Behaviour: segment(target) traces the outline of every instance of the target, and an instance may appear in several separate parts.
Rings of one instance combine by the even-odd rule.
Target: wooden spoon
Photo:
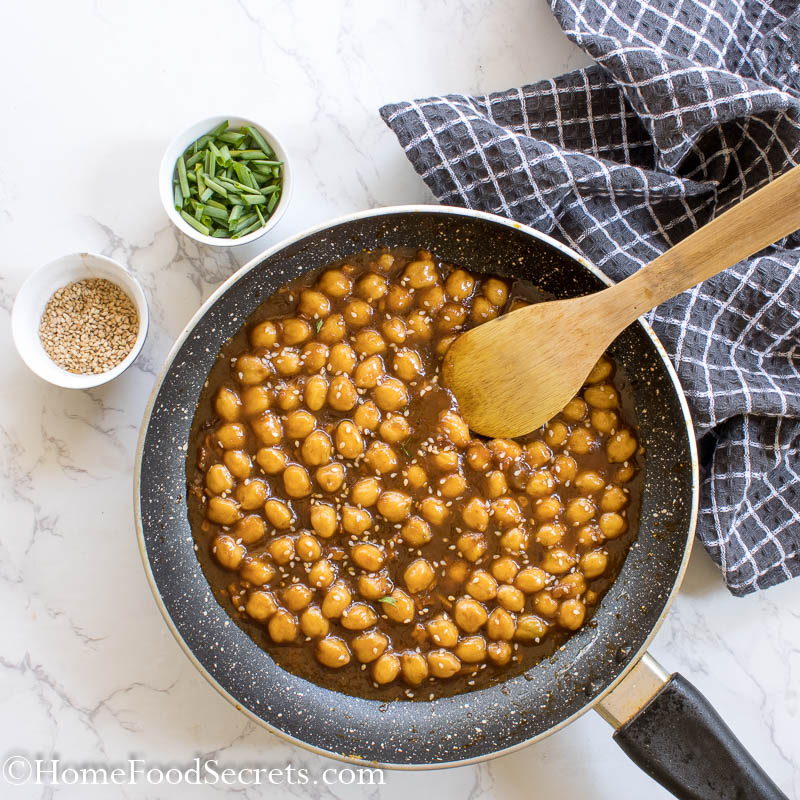
[[[526,434],[547,422],[573,398],[604,351],[626,327],[650,309],[716,274],[800,228],[800,166],[796,166],[686,238],[622,282],[596,293],[572,299],[534,304],[489,321],[460,335],[447,351],[442,372],[444,383],[455,393],[462,414],[472,430],[491,437],[511,437]]]

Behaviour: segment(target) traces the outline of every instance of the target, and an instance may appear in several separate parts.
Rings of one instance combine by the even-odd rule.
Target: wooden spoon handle
[[[728,268],[800,228],[800,164],[757,191],[674,246],[634,274],[607,291],[618,314],[627,316],[623,329],[641,315],[663,302]]]

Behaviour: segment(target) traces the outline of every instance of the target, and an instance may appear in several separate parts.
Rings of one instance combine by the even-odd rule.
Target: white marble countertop
[[[432,199],[376,112],[382,102],[450,91],[483,92],[547,77],[587,63],[586,57],[567,42],[544,4],[524,0],[413,2],[197,2],[43,0],[0,7],[3,124],[0,134],[0,468],[0,589],[0,754],[55,756],[71,764],[122,762],[134,756],[156,764],[185,764],[197,755],[215,755],[221,765],[304,766],[315,777],[334,762],[293,747],[251,723],[218,695],[185,657],[164,624],[144,578],[132,522],[131,475],[139,423],[158,368],[184,323],[215,286],[262,248],[317,222],[358,209]],[[709,557],[698,545],[677,602],[651,649],[656,657],[697,684],[789,796],[800,794],[800,581],[740,600],[730,597]],[[152,316],[149,340],[134,367],[110,386],[87,392],[60,390],[41,383],[22,364],[11,344],[9,317],[14,295],[29,271],[65,252],[96,250],[127,263],[146,287]],[[296,177],[295,197],[283,221],[258,244],[221,252],[196,246],[169,225],[156,194],[156,169],[167,140],[188,122],[216,112],[247,114],[274,126],[290,146]],[[595,800],[658,798],[668,795],[626,760],[603,720],[591,713],[542,742],[492,762],[434,773],[387,772],[383,787],[325,787],[326,797],[391,800],[419,790],[449,799],[591,797]],[[137,786],[95,788],[32,786],[0,789],[1,797],[102,798],[320,796],[322,787]]]

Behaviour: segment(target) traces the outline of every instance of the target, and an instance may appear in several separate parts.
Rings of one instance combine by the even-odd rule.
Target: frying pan
[[[363,250],[396,246],[427,247],[442,259],[471,270],[527,279],[559,298],[600,290],[609,280],[578,254],[536,230],[483,212],[437,206],[401,206],[356,213],[300,234],[266,251],[241,268],[205,302],[174,345],[145,412],[135,471],[135,512],[141,552],[149,581],[164,618],[189,658],[223,696],[259,724],[303,747],[341,759],[398,768],[447,767],[479,761],[519,748],[554,732],[594,706],[615,729],[614,738],[638,765],[680,798],[781,798],[785,797],[746,752],[701,694],[679,674],[671,676],[645,652],[681,583],[694,535],[698,498],[698,467],[693,430],[686,402],[666,353],[648,325],[640,319],[618,338],[610,350],[632,383],[640,440],[647,452],[638,538],[591,620],[551,657],[522,674],[483,690],[431,701],[400,701],[387,704],[333,692],[283,670],[234,623],[215,599],[196,556],[186,511],[186,446],[199,395],[220,348],[264,299],[292,278]]]

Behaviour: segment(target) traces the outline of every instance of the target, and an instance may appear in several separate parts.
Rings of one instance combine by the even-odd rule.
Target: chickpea
[[[488,447],[495,460],[502,465],[505,465],[520,458],[522,454],[522,450],[521,446],[512,440],[499,438],[495,438],[488,443]]]
[[[381,491],[381,485],[377,479],[371,477],[367,477],[356,482],[350,489],[350,499],[353,504],[360,507],[370,507],[375,504]]]
[[[294,541],[290,536],[281,536],[271,541],[268,546],[269,553],[275,563],[282,565],[289,563],[295,556]]]
[[[542,467],[550,461],[552,457],[552,452],[548,446],[541,440],[535,440],[525,445],[525,460],[532,468],[537,469]]]
[[[336,669],[346,666],[351,660],[350,652],[346,643],[343,639],[335,636],[328,635],[318,641],[316,649],[316,659],[325,666]]]
[[[583,427],[579,427],[572,431],[569,436],[567,444],[568,449],[579,455],[588,453],[597,448],[597,441],[589,430]]]
[[[223,386],[218,390],[215,401],[215,411],[219,417],[228,422],[233,422],[239,419],[242,411],[242,402],[238,393],[233,389]]]
[[[307,380],[304,389],[304,400],[308,408],[312,411],[319,411],[324,407],[328,391],[328,384],[324,377],[316,375]]]
[[[335,574],[332,564],[326,559],[321,559],[313,564],[308,574],[309,583],[312,587],[320,589],[326,589],[332,584],[335,579]]]
[[[316,427],[316,419],[310,412],[303,410],[295,410],[286,415],[284,426],[285,432],[287,437],[293,439],[303,439],[309,435]]]
[[[241,563],[239,569],[239,574],[241,579],[250,583],[255,586],[261,586],[267,584],[274,579],[276,572],[273,566],[268,562],[260,558],[245,558]]]
[[[569,434],[569,430],[564,423],[556,420],[547,424],[545,431],[545,442],[551,447],[557,448],[565,444]]]
[[[284,377],[290,377],[296,375],[300,372],[302,365],[299,352],[294,348],[286,346],[282,348],[273,358],[273,363],[278,374]]]
[[[631,464],[625,462],[625,464],[617,468],[614,477],[615,482],[620,483],[626,483],[632,479],[636,471],[635,467]]]
[[[375,387],[381,377],[385,374],[383,362],[379,355],[372,355],[359,363],[355,370],[354,378],[355,384],[358,388],[371,389]]]
[[[514,585],[526,594],[532,594],[543,589],[546,584],[547,577],[545,572],[538,567],[524,567],[517,575]]]
[[[478,663],[486,659],[486,641],[483,636],[477,635],[463,637],[459,642],[455,649],[455,655],[464,663]]]
[[[271,369],[263,359],[256,355],[250,354],[240,355],[234,367],[234,371],[240,383],[245,386],[260,384],[270,375]]]
[[[283,482],[286,493],[292,498],[300,498],[308,496],[312,490],[311,481],[308,473],[305,467],[295,464],[291,464],[283,471]]]
[[[380,474],[385,474],[393,472],[398,468],[399,462],[398,458],[393,448],[385,442],[373,441],[368,448],[364,459],[367,465],[374,471]]]
[[[576,630],[580,628],[584,621],[586,608],[584,604],[580,599],[572,598],[563,601],[560,606],[558,616],[558,621],[561,626],[569,630]]]
[[[416,516],[411,516],[402,528],[400,532],[405,543],[412,547],[421,547],[431,541],[433,537],[430,527],[426,521]]]
[[[384,612],[392,621],[404,624],[407,624],[413,621],[415,614],[415,607],[414,602],[408,594],[400,589],[395,589],[390,596],[395,602],[384,604]]]
[[[263,538],[266,532],[266,524],[262,517],[258,515],[250,514],[237,521],[234,526],[234,532],[235,538],[239,539],[246,545],[252,544]]]
[[[402,276],[401,282],[406,285],[415,290],[421,289],[436,285],[439,279],[434,263],[430,260],[416,260],[409,263],[405,269]]]
[[[585,494],[591,494],[599,491],[604,488],[605,482],[600,474],[593,470],[586,470],[579,473],[575,479],[575,485],[578,490]]]
[[[491,571],[496,580],[505,583],[512,583],[519,571],[519,566],[515,560],[507,556],[503,556],[498,559],[494,560],[491,566]]]
[[[344,482],[345,474],[345,470],[343,465],[339,463],[331,463],[320,467],[316,470],[315,477],[318,484],[323,491],[333,494],[339,490]]]
[[[532,614],[523,614],[518,618],[515,639],[525,643],[538,642],[546,635],[548,627],[547,623],[540,618]]]
[[[353,420],[360,430],[364,431],[377,429],[381,419],[381,415],[375,403],[370,400],[358,405],[353,415]]]
[[[396,353],[392,364],[392,368],[396,375],[403,380],[409,382],[416,380],[423,375],[423,367],[418,353],[412,349],[406,348],[401,348]]]
[[[360,543],[352,547],[350,553],[351,558],[354,564],[362,569],[373,572],[380,570],[385,561],[385,554],[383,549],[377,545],[372,543]]]
[[[297,621],[293,614],[284,609],[278,609],[270,618],[268,624],[268,631],[271,638],[275,643],[286,643],[294,641],[297,637],[298,627]]]
[[[277,394],[276,403],[279,408],[285,412],[293,410],[299,407],[301,403],[302,391],[302,385],[294,382],[288,382],[280,388]]]
[[[245,549],[242,545],[237,543],[233,537],[227,534],[220,534],[213,539],[212,552],[215,556],[218,563],[224,568],[230,570],[234,570],[238,568],[245,553]]]
[[[611,463],[620,463],[629,460],[635,453],[638,445],[635,438],[628,429],[623,429],[618,432],[609,439],[606,446],[606,451],[608,459]]]
[[[295,612],[305,609],[311,601],[313,594],[312,589],[301,583],[297,583],[291,585],[282,592],[282,601],[288,610]]]
[[[434,314],[440,310],[446,301],[445,293],[442,287],[437,285],[416,292],[416,302],[418,307],[429,314]]]
[[[400,655],[402,676],[406,683],[412,686],[418,686],[429,676],[429,670],[427,662],[423,655],[414,651],[410,651]]]
[[[440,450],[433,454],[432,460],[433,466],[440,471],[445,472],[449,472],[457,469],[459,464],[459,455],[457,451],[450,449],[445,450]]]
[[[503,584],[498,588],[497,595],[497,601],[500,606],[508,611],[516,612],[520,612],[524,609],[525,603],[525,596],[521,590],[513,586],[507,584]]]
[[[586,380],[586,384],[592,384],[599,383],[606,380],[610,375],[612,371],[612,363],[605,357],[601,357],[600,359],[593,368]]]
[[[553,520],[563,512],[563,508],[557,495],[550,496],[536,500],[533,507],[533,515],[536,520],[541,522]]]
[[[477,325],[481,324],[497,317],[500,310],[495,306],[486,297],[480,296],[474,299],[471,314],[471,319]]]
[[[394,263],[395,259],[390,253],[382,253],[379,257],[375,263],[375,266],[384,271],[390,269]]]
[[[431,320],[424,310],[418,310],[411,313],[407,319],[407,324],[408,338],[414,341],[421,342],[427,342],[432,338],[433,332],[433,328]]]
[[[289,528],[293,523],[295,519],[294,513],[288,504],[278,499],[272,498],[267,500],[264,507],[265,515],[270,525],[279,530],[284,530]]]
[[[343,420],[337,426],[335,430],[335,445],[336,449],[344,458],[355,459],[363,453],[364,449],[364,444],[362,436],[355,424],[349,420]]]
[[[304,610],[300,618],[300,627],[303,634],[308,637],[313,638],[320,638],[328,635],[330,628],[330,623],[323,615],[320,608],[316,606],[311,606]]]
[[[500,546],[505,550],[514,553],[520,553],[526,549],[528,542],[528,535],[525,529],[521,526],[517,526],[509,529],[503,533],[499,541]]]
[[[458,629],[454,622],[444,612],[429,621],[425,627],[428,634],[431,639],[437,646],[448,648],[454,647],[457,643],[458,639]]]
[[[509,290],[505,282],[495,278],[488,278],[483,282],[482,289],[483,294],[494,306],[499,307],[504,306],[508,298]]]
[[[335,508],[329,505],[322,503],[316,503],[310,507],[309,513],[311,526],[318,535],[324,538],[330,538],[336,532],[337,522],[337,514]]]
[[[263,444],[267,446],[273,446],[281,443],[283,436],[283,428],[280,420],[272,411],[266,411],[250,423],[253,430],[256,435]]]
[[[565,575],[557,584],[553,589],[552,594],[554,598],[562,599],[578,597],[586,592],[587,588],[585,578],[581,573],[576,571]]]
[[[354,347],[359,356],[364,357],[385,353],[387,348],[384,340],[379,332],[371,329],[363,329],[355,336]]]
[[[537,529],[535,537],[536,542],[546,547],[553,546],[561,542],[565,534],[565,529],[559,524],[555,522],[551,523],[546,523],[542,525]]]
[[[257,590],[249,593],[245,605],[245,612],[253,619],[263,622],[270,618],[278,609],[274,596],[268,591]]]
[[[206,488],[213,494],[220,495],[232,489],[234,484],[234,480],[232,475],[228,469],[223,465],[218,463],[212,465],[208,470],[205,477]]]
[[[339,299],[346,297],[350,293],[352,284],[350,280],[345,273],[338,269],[327,269],[319,278],[317,284],[319,290],[328,296]]]
[[[575,558],[562,548],[548,548],[545,552],[541,564],[542,569],[554,575],[560,575],[566,573],[575,564]]]
[[[364,663],[370,663],[381,656],[388,646],[389,642],[388,638],[384,634],[377,631],[360,634],[351,640],[351,647],[359,662]]]
[[[533,473],[527,483],[525,490],[528,495],[535,497],[542,497],[550,495],[555,487],[555,481],[551,472],[545,469],[540,469]]]
[[[413,489],[421,488],[427,485],[428,481],[427,473],[425,472],[424,468],[417,464],[410,464],[404,472],[404,476],[407,481],[409,486]]]
[[[326,318],[317,334],[318,341],[330,346],[343,340],[346,333],[346,326],[344,318],[342,314],[334,314]]]
[[[485,481],[485,487],[486,495],[491,498],[497,498],[507,493],[508,489],[508,484],[504,473],[498,470],[494,470],[487,473]]]
[[[389,376],[384,376],[372,391],[372,395],[378,408],[383,411],[399,411],[405,407],[408,402],[408,390],[404,383],[396,378]]]
[[[455,621],[462,631],[469,633],[475,633],[488,621],[488,615],[483,605],[473,598],[467,597],[461,597],[456,602],[454,608],[454,615]]]
[[[209,521],[225,526],[229,526],[235,523],[241,516],[238,503],[233,499],[214,496],[209,499],[207,506],[206,515]]]
[[[474,288],[475,281],[472,275],[462,269],[455,269],[447,278],[445,282],[445,288],[449,296],[456,301],[462,301],[467,299],[471,295]]]
[[[562,414],[567,421],[575,422],[583,420],[586,416],[587,412],[587,406],[584,400],[579,397],[575,397],[566,405],[562,411]]]
[[[328,404],[335,410],[340,411],[347,411],[353,408],[356,404],[358,398],[356,388],[350,379],[347,376],[341,375],[333,378],[330,384],[327,397]]]
[[[278,335],[276,325],[271,321],[264,321],[254,326],[251,330],[249,336],[249,340],[251,345],[256,348],[271,348],[277,341]]]
[[[408,591],[413,594],[417,594],[426,590],[432,585],[435,577],[434,571],[430,563],[424,558],[419,558],[410,563],[404,572],[404,582]]]
[[[601,409],[593,409],[591,413],[591,423],[593,427],[598,433],[605,434],[610,434],[619,428],[619,417],[613,410]]]
[[[248,478],[236,488],[235,497],[243,510],[254,510],[261,507],[267,499],[268,493],[268,488],[266,483],[262,480],[258,478],[250,479]]]
[[[243,424],[236,422],[229,422],[222,425],[216,430],[216,438],[219,444],[225,449],[240,449],[245,445],[246,439],[246,429]]]
[[[272,392],[265,386],[249,386],[242,392],[243,414],[248,417],[253,417],[258,415],[269,409],[273,398]]]
[[[468,532],[460,535],[456,542],[457,551],[468,561],[472,563],[476,562],[486,553],[488,546],[485,536],[481,533],[477,532]]]
[[[223,462],[225,466],[234,477],[240,480],[244,480],[250,477],[253,469],[252,461],[249,454],[243,450],[226,450],[223,455]]]
[[[461,329],[467,321],[468,315],[468,309],[459,303],[451,302],[444,303],[437,317],[437,325],[441,331],[453,331]]]
[[[327,364],[330,353],[328,346],[321,342],[310,342],[304,346],[301,352],[300,360],[303,364],[305,372],[310,375],[321,371]]]
[[[445,679],[453,676],[459,671],[461,664],[457,656],[446,650],[434,650],[428,652],[427,659],[430,673],[433,677]]]
[[[318,540],[312,535],[308,533],[303,533],[298,538],[296,544],[296,552],[302,561],[307,562],[315,562],[321,557],[321,547]]]
[[[362,597],[369,600],[377,600],[390,594],[393,590],[393,586],[386,570],[380,570],[379,572],[365,573],[360,574],[357,580],[358,590]]]
[[[418,505],[420,512],[425,520],[433,525],[440,525],[446,520],[449,515],[449,510],[444,501],[437,497],[429,496],[420,501]]]
[[[301,456],[305,464],[309,466],[321,466],[330,462],[332,452],[332,443],[328,434],[322,430],[315,430],[307,436],[301,447]]]
[[[584,392],[584,400],[594,409],[610,410],[619,407],[619,396],[615,388],[611,384],[605,383],[588,387]]]
[[[444,477],[439,480],[439,491],[443,497],[452,499],[461,497],[466,490],[467,484],[465,477],[459,472],[454,472]]]
[[[404,321],[399,317],[393,317],[381,323],[381,331],[385,339],[392,343],[400,345],[404,343],[407,337],[406,327]]]
[[[388,310],[396,314],[400,314],[409,310],[413,302],[413,296],[405,287],[395,284],[390,287],[386,297],[386,305]]]
[[[492,501],[489,514],[493,516],[495,522],[502,528],[506,529],[518,525],[522,520],[522,512],[517,501],[510,497],[503,497]]]
[[[350,604],[352,599],[351,594],[345,583],[338,581],[331,585],[324,597],[321,605],[321,609],[324,616],[329,619],[338,618]]]
[[[440,337],[436,344],[435,353],[442,360],[457,337],[455,334],[451,334],[451,335]]]
[[[374,681],[379,684],[386,684],[392,682],[399,674],[401,669],[400,660],[394,653],[385,652],[373,663],[371,672]]]
[[[357,507],[346,505],[341,508],[341,519],[344,532],[352,535],[359,536],[371,527],[372,523],[372,517],[366,510],[355,508]]]
[[[456,584],[463,584],[466,580],[471,567],[465,559],[456,559],[447,565],[446,570],[446,576],[448,580]]]
[[[346,323],[352,327],[359,328],[369,324],[372,318],[373,310],[372,306],[363,300],[358,299],[354,299],[346,306],[344,313],[344,319]]]
[[[387,282],[385,277],[376,273],[365,273],[356,283],[356,292],[363,298],[369,302],[372,303],[385,296],[388,290]]]
[[[493,576],[485,570],[480,569],[474,571],[467,582],[465,587],[468,594],[475,599],[481,601],[487,601],[493,599],[497,595],[498,589],[497,582]]]
[[[590,499],[583,497],[579,497],[571,499],[566,507],[565,516],[567,521],[576,526],[587,522],[596,514],[596,508]]]
[[[600,501],[600,509],[604,512],[619,511],[625,507],[628,503],[628,497],[621,487],[617,486],[609,486],[604,492]]]
[[[372,607],[362,602],[356,602],[347,607],[342,614],[340,620],[341,626],[348,630],[362,631],[374,625],[377,621],[377,615]]]
[[[352,373],[357,362],[357,358],[355,352],[351,346],[343,341],[334,345],[330,350],[327,365],[328,371],[337,374],[341,380],[339,373],[347,375]]]
[[[445,410],[439,416],[438,428],[439,432],[451,441],[457,448],[464,448],[470,443],[469,429],[466,423],[460,415],[451,410]]]
[[[300,293],[300,298],[298,304],[298,311],[305,316],[315,319],[321,319],[327,317],[330,313],[330,301],[324,294],[318,291],[310,289],[303,289]]]
[[[377,508],[380,514],[390,522],[395,523],[401,522],[408,518],[411,509],[412,499],[408,494],[398,491],[384,491],[379,497],[377,503]]]
[[[559,483],[563,485],[567,484],[567,481],[572,481],[576,477],[577,471],[577,462],[570,456],[562,454],[554,459],[553,471]]]
[[[406,418],[398,414],[388,414],[386,418],[379,426],[379,433],[384,440],[390,443],[398,443],[407,439],[410,433],[410,427]]]
[[[516,622],[514,617],[504,608],[498,607],[493,610],[488,618],[486,630],[490,639],[497,640],[511,640],[514,636],[516,628]]]
[[[298,318],[288,318],[283,320],[282,325],[282,338],[284,344],[292,346],[305,343],[311,336],[312,330],[310,325],[305,320]]]
[[[507,665],[510,662],[513,651],[511,645],[505,641],[496,641],[488,643],[487,654],[490,661],[499,666]]]
[[[470,443],[466,453],[466,459],[467,463],[473,470],[481,472],[486,472],[491,465],[491,454],[489,450],[483,443],[477,441]]]
[[[598,525],[603,535],[608,539],[614,539],[621,535],[627,528],[626,519],[616,512],[608,512],[602,514],[598,520]]]
[[[597,525],[592,524],[582,526],[578,529],[576,541],[579,546],[586,547],[590,547],[603,541],[604,537]]]

